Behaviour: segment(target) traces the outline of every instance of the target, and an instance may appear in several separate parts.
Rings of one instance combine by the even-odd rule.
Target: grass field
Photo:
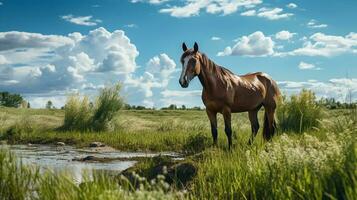
[[[77,146],[87,146],[90,142],[99,141],[121,150],[142,151],[174,151],[188,153],[192,156],[187,157],[197,168],[197,175],[185,186],[184,190],[178,190],[174,188],[156,187],[156,189],[144,187],[140,191],[132,192],[125,187],[119,186],[115,180],[101,177],[84,186],[77,186],[64,177],[51,174],[40,175],[24,166],[15,165],[12,157],[6,152],[0,152],[0,164],[0,194],[15,199],[22,199],[27,196],[40,199],[120,199],[127,195],[134,199],[146,199],[150,196],[155,199],[180,199],[184,198],[193,199],[355,199],[357,195],[357,118],[355,110],[325,110],[324,118],[320,120],[320,126],[301,133],[292,131],[284,133],[280,130],[272,142],[266,143],[262,141],[260,132],[252,146],[247,145],[250,134],[250,125],[246,113],[234,114],[232,124],[234,134],[233,151],[228,152],[222,117],[219,115],[219,147],[212,147],[208,120],[204,111],[194,111],[186,110],[182,111],[122,110],[117,113],[111,125],[111,130],[103,132],[65,132],[57,130],[63,123],[64,114],[62,110],[0,108],[0,131],[1,139],[11,143],[44,143],[53,144],[61,142]],[[55,183],[57,187],[49,187]],[[30,183],[31,187],[25,185]]]

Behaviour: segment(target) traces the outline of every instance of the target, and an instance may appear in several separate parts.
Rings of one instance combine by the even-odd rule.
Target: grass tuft
[[[122,99],[119,94],[120,90],[120,85],[118,84],[111,87],[107,87],[101,90],[99,95],[96,100],[93,108],[92,104],[89,101],[88,97],[84,97],[82,98],[78,95],[70,96],[66,104],[65,108],[65,112],[63,129],[67,131],[79,131],[83,132],[90,131],[104,131],[112,129],[111,122],[116,112],[122,107],[124,103]]]
[[[292,131],[298,133],[302,133],[305,131],[309,130],[314,127],[318,127],[319,123],[323,116],[323,109],[316,103],[316,99],[315,94],[311,91],[306,90],[302,90],[299,95],[293,95],[288,99],[284,98],[282,102],[278,107],[277,114],[278,122],[280,127],[282,131]]]

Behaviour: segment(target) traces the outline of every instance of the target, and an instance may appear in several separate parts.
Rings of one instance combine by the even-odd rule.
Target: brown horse
[[[263,136],[265,140],[269,140],[273,137],[276,127],[274,115],[280,93],[276,82],[270,78],[267,74],[259,72],[248,74],[241,76],[237,76],[227,69],[214,63],[206,55],[199,52],[197,43],[195,43],[193,49],[188,49],[184,42],[182,46],[184,52],[181,57],[182,71],[179,82],[183,88],[187,88],[191,80],[197,75],[203,87],[202,98],[211,125],[211,129],[214,145],[217,145],[217,113],[223,114],[225,126],[225,130],[228,140],[229,150],[232,144],[231,113],[242,112],[248,112],[251,125],[252,134],[249,140],[249,144],[251,144],[259,129],[259,124],[257,114],[260,108],[264,105],[265,111],[264,119]]]

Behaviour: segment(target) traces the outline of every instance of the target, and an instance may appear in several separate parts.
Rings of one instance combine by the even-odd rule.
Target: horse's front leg
[[[217,145],[217,138],[218,134],[217,127],[217,112],[211,111],[207,109],[206,110],[207,114],[210,121],[212,137],[213,137],[213,144],[216,145]]]
[[[230,151],[232,144],[232,137],[231,120],[231,112],[230,108],[225,108],[222,113],[224,118],[225,128],[225,132],[227,136],[228,140],[228,145]]]

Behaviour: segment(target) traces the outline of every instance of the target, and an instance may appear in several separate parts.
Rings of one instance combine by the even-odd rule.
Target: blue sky
[[[357,1],[351,0],[338,1],[332,0],[327,2],[323,0],[308,1],[294,0],[290,1],[276,0],[134,0],[39,1],[0,0],[0,90],[21,93],[35,107],[44,107],[47,100],[52,100],[57,107],[62,106],[69,94],[79,92],[93,97],[104,85],[120,81],[124,84],[123,93],[128,103],[153,107],[160,107],[173,104],[193,106],[202,105],[200,95],[201,87],[198,80],[194,80],[188,89],[181,89],[178,83],[181,67],[179,59],[182,52],[181,43],[185,42],[191,47],[196,40],[201,51],[205,53],[214,61],[238,74],[259,71],[267,72],[278,82],[281,89],[285,94],[293,94],[304,88],[313,90],[318,97],[333,97],[343,102],[351,94],[353,99],[357,100],[357,25],[353,22],[357,15]]]

